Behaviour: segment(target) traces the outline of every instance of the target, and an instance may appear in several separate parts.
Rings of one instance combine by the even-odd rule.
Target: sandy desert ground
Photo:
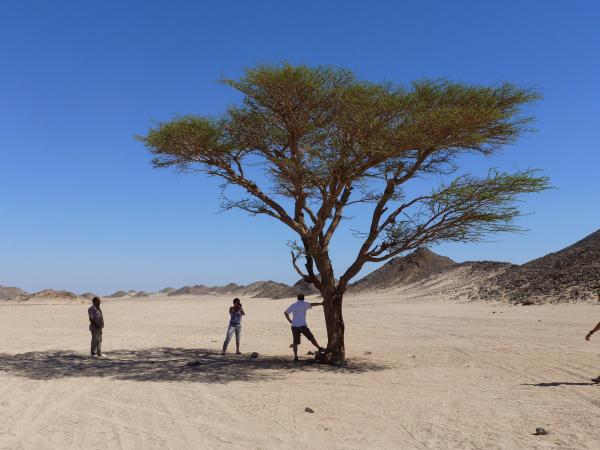
[[[243,357],[218,355],[224,335],[230,298],[151,297],[147,299],[104,301],[106,359],[89,359],[86,305],[39,305],[0,303],[0,449],[207,449],[211,448],[276,449],[325,448],[329,449],[510,448],[600,448],[600,387],[589,380],[600,373],[600,335],[588,343],[583,336],[600,318],[600,306],[588,304],[517,307],[495,304],[403,299],[391,294],[346,298],[347,346],[350,365],[344,369],[290,361],[290,331],[281,313],[289,300],[242,299],[247,313],[244,325]],[[309,322],[319,341],[326,342],[321,310],[309,311]],[[538,426],[549,431],[547,436],[531,435]],[[260,352],[259,359],[249,359],[249,352]],[[303,355],[311,348],[304,342],[301,348]],[[303,411],[309,406],[315,414]]]

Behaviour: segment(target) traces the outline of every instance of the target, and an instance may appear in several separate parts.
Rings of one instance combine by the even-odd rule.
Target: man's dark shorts
[[[315,340],[314,336],[310,330],[307,326],[302,326],[300,327],[291,327],[291,329],[293,337],[293,344],[298,345],[300,344],[301,340],[301,334],[305,336],[311,342]]]

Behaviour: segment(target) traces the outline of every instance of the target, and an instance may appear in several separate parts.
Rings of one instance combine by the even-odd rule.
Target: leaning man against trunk
[[[94,297],[92,301],[93,305],[88,309],[89,323],[89,329],[91,333],[91,357],[97,356],[102,357],[103,355],[101,350],[102,336],[104,325],[103,313],[100,307],[101,301],[99,297]]]

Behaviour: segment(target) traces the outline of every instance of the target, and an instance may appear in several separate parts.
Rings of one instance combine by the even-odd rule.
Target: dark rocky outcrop
[[[580,300],[589,300],[595,298],[600,287],[600,229],[572,245],[561,250],[536,259],[519,266],[515,265],[497,276],[480,288],[480,298],[506,300],[512,303],[522,303],[526,301],[543,302],[566,302]]]

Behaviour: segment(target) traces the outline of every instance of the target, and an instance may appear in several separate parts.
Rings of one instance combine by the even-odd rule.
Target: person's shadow
[[[549,382],[531,383],[527,383],[521,384],[524,386],[549,387],[568,386],[600,386],[600,384],[595,382],[574,382],[563,381],[559,382]]]
[[[343,367],[336,367],[318,363],[312,359],[294,364],[289,356],[261,356],[252,359],[249,355],[229,355],[223,356],[212,350],[202,349],[168,348],[167,347],[136,350],[119,350],[110,352],[108,357],[94,358],[68,351],[53,351],[31,352],[19,354],[0,354],[0,372],[39,380],[72,377],[106,377],[123,380],[144,381],[187,381],[207,383],[227,383],[233,381],[263,381],[280,378],[291,372],[301,371],[357,373],[385,370],[385,367],[367,360],[356,360]]]

